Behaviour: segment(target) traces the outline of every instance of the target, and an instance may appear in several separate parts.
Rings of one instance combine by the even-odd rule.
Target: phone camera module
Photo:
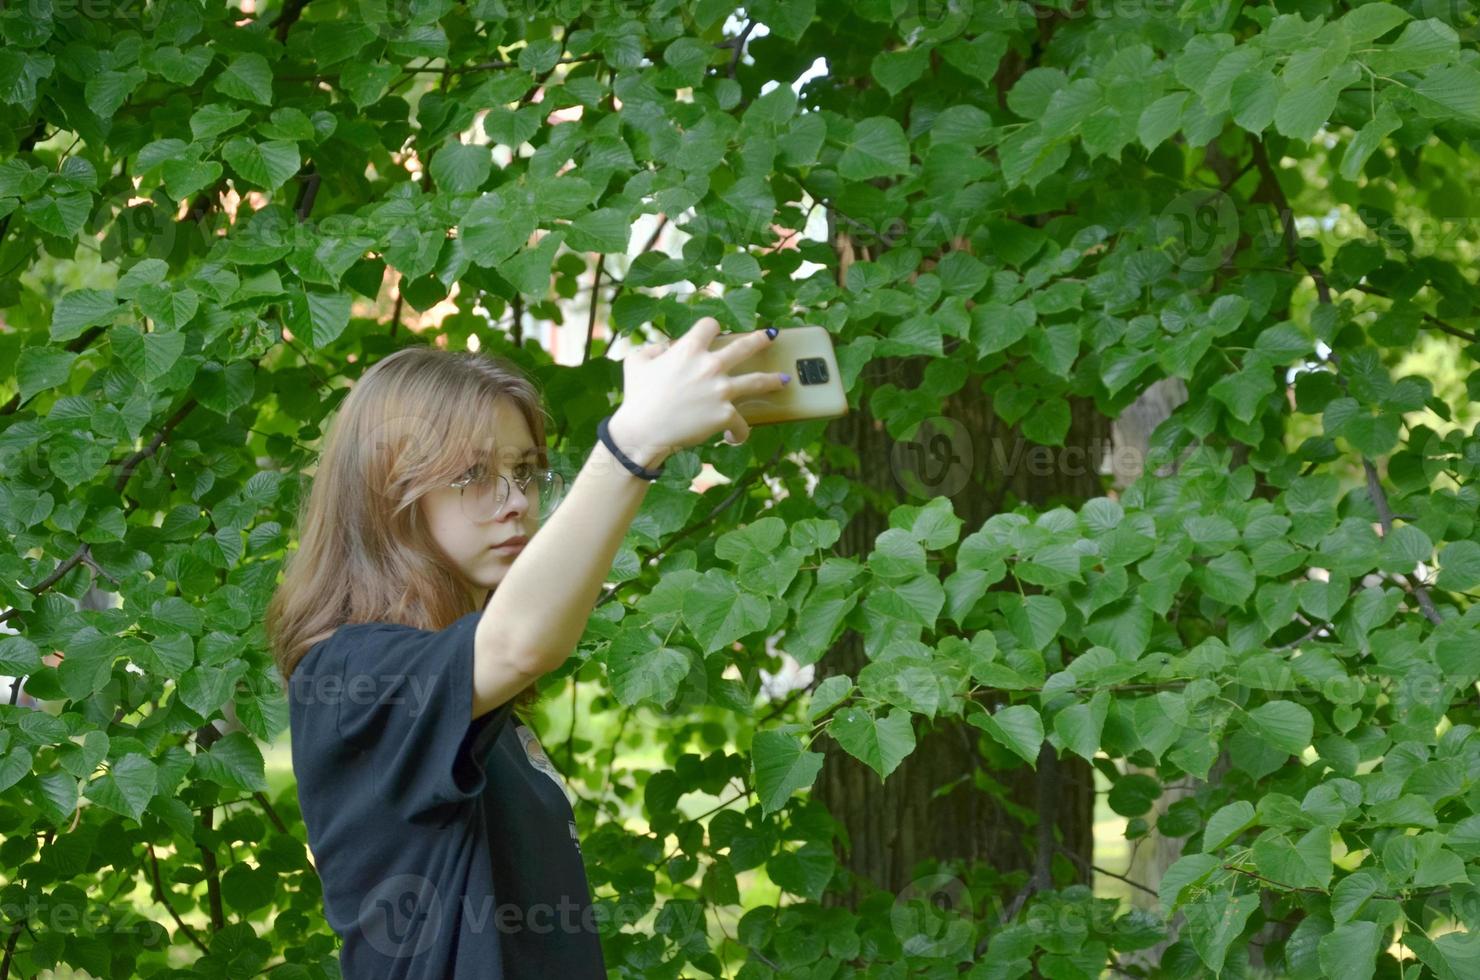
[[[796,375],[802,385],[813,385],[826,384],[830,378],[826,362],[823,358],[813,357],[796,360]]]

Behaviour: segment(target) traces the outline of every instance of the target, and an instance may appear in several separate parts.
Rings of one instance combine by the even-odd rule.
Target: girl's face
[[[529,496],[512,480],[523,464],[538,465],[538,459],[526,453],[537,447],[522,413],[509,402],[500,401],[497,406],[492,440],[498,458],[485,463],[484,472],[491,473],[493,467],[509,478],[509,498],[493,518],[479,522],[469,518],[464,511],[461,492],[457,487],[442,486],[422,498],[423,511],[434,539],[452,561],[478,607],[482,609],[490,592],[503,578],[519,551],[513,548],[499,548],[500,544],[517,536],[532,538],[538,529],[539,514],[535,494],[536,484],[531,482],[527,489]]]

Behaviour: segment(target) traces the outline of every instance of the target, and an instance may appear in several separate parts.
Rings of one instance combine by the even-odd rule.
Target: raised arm
[[[641,505],[650,482],[629,472],[599,440],[558,507],[513,561],[486,606],[475,633],[474,718],[510,700],[536,678],[561,665],[577,646],[617,551]],[[748,438],[749,428],[732,401],[776,390],[784,383],[779,375],[760,372],[729,377],[729,370],[772,340],[762,329],[715,352],[708,349],[720,326],[713,318],[703,318],[672,345],[652,344],[633,351],[624,359],[624,399],[609,423],[608,431],[620,451],[642,466],[654,469],[675,450],[702,443],[726,429],[738,444]]]

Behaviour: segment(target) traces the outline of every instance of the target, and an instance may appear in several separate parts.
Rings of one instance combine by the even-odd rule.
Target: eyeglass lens
[[[486,521],[497,515],[507,501],[511,491],[510,479],[502,473],[493,478],[476,471],[473,480],[462,489],[462,504],[465,516],[474,521]],[[531,470],[522,466],[516,475],[526,482],[523,489],[532,509],[537,509],[542,520],[552,512],[563,495],[564,488],[562,476],[554,470]]]

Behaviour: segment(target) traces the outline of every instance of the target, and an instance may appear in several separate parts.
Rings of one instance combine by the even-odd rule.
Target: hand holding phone
[[[848,406],[830,333],[820,325],[781,329],[774,343],[760,347],[732,368],[732,375],[741,376],[747,372],[786,373],[792,377],[791,383],[785,387],[746,394],[735,399],[735,407],[749,426],[838,417],[847,414]],[[744,342],[745,333],[719,335],[710,348],[717,351]]]
[[[633,350],[623,359],[624,381],[623,401],[608,425],[613,438],[634,460],[644,455],[651,467],[676,450],[704,442],[723,429],[738,443],[748,438],[750,424],[736,406],[784,389],[781,371],[757,370],[742,367],[774,342],[763,329],[736,335],[716,349],[710,349],[721,328],[717,320],[704,316],[677,340],[654,342]]]

